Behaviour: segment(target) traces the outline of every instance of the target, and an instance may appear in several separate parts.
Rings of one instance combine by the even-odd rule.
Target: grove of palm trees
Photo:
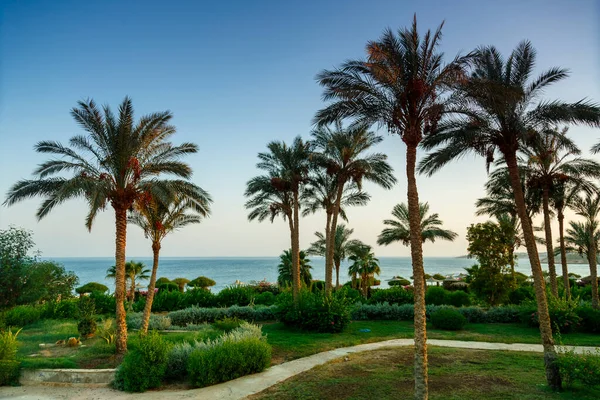
[[[242,208],[249,222],[270,222],[286,245],[278,252],[277,281],[238,282],[213,294],[214,281],[196,269],[193,277],[163,278],[163,251],[179,239],[172,234],[214,222],[213,211],[230,199],[213,196],[204,188],[206,169],[194,175],[188,158],[203,149],[175,128],[177,112],[161,111],[137,116],[132,98],[126,96],[116,110],[91,99],[79,101],[70,113],[80,130],[65,144],[48,137],[36,143],[34,151],[50,157],[33,169],[34,177],[12,183],[3,204],[8,207],[34,198],[42,200],[35,215],[40,221],[69,200],[80,199],[86,204],[85,227],[92,232],[99,213],[109,210],[114,228],[114,265],[103,274],[115,282],[113,295],[93,281],[74,298],[75,281],[59,294],[40,294],[32,301],[21,300],[28,287],[1,283],[6,299],[0,297],[0,367],[5,359],[18,370],[32,365],[22,353],[38,346],[35,330],[50,330],[54,320],[94,321],[76,340],[90,340],[72,360],[56,362],[60,367],[115,367],[114,388],[131,392],[146,391],[174,382],[200,388],[261,372],[272,365],[340,347],[393,339],[414,339],[414,347],[396,351],[405,358],[393,362],[410,372],[395,377],[416,399],[443,398],[438,379],[442,373],[456,374],[457,381],[481,370],[437,370],[452,356],[435,347],[431,359],[428,339],[541,344],[543,357],[532,367],[539,375],[536,388],[529,382],[533,399],[562,394],[593,398],[600,383],[600,355],[588,353],[581,357],[562,348],[563,343],[600,347],[600,307],[597,265],[600,234],[600,142],[588,151],[576,143],[574,134],[580,125],[600,129],[600,105],[581,92],[578,101],[566,101],[546,94],[551,87],[569,84],[570,70],[546,64],[526,37],[509,52],[487,44],[457,55],[445,55],[442,32],[452,28],[442,23],[433,30],[422,29],[415,14],[409,25],[384,29],[379,37],[363,39],[365,52],[314,71],[322,102],[305,133],[287,141],[277,137],[264,142],[256,158],[256,171],[239,171],[250,175],[244,187],[234,188],[245,196]],[[450,193],[435,192],[445,199],[445,210],[438,210],[419,185],[468,155],[484,161],[487,180],[471,213],[486,222],[465,221],[469,268],[451,275],[440,274],[424,260],[425,250],[457,240],[460,235],[445,224],[456,205]],[[13,228],[0,232],[0,280],[27,281],[42,260],[30,255],[33,245],[28,235]],[[410,249],[411,275],[382,282],[383,263],[376,245],[399,251]],[[381,208],[377,194],[385,191],[396,199],[385,220],[372,217],[367,223],[377,226],[379,235],[365,235],[356,211]],[[142,233],[153,257],[150,269],[130,257],[128,242]],[[590,276],[572,277],[568,257],[583,256]],[[524,247],[531,270],[525,274],[517,270],[519,248]],[[306,242],[306,220],[318,217],[321,228]],[[472,393],[449,398],[485,398],[485,392]],[[336,386],[315,397],[331,399]],[[333,377],[322,375],[324,389]],[[139,289],[141,280],[148,282],[144,294]],[[243,245],[230,238],[229,247]],[[47,336],[58,345],[61,337]],[[399,161],[405,171],[393,170]],[[396,189],[405,184],[406,196]]]

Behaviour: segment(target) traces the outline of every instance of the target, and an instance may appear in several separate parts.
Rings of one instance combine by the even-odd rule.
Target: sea
[[[190,280],[200,276],[205,276],[214,280],[217,284],[211,289],[215,293],[237,282],[247,283],[264,280],[271,282],[276,282],[278,273],[277,268],[279,261],[279,257],[161,257],[157,276],[172,279],[182,277]],[[114,279],[106,278],[106,270],[114,264],[114,257],[88,257],[86,258],[45,258],[59,263],[63,265],[67,271],[73,271],[79,278],[80,285],[90,282],[97,282],[105,284],[114,292]],[[425,272],[429,274],[456,275],[465,272],[465,268],[476,264],[475,260],[462,257],[424,257]],[[387,281],[396,276],[401,276],[408,279],[412,276],[412,266],[410,257],[379,257],[381,273],[378,278],[381,282],[380,288],[388,287]],[[324,257],[311,257],[311,262],[313,279],[323,280],[325,275],[324,266]],[[531,273],[529,261],[521,256],[515,269],[529,276]],[[589,267],[584,264],[569,265],[569,271],[584,276],[589,275]],[[348,262],[342,264],[340,271],[340,282],[343,283],[349,280],[348,273]],[[152,264],[152,258],[128,258],[128,261],[135,261],[142,262],[151,270]],[[560,276],[560,264],[557,264],[557,272]],[[139,283],[145,288],[147,280]],[[548,267],[542,263],[542,267],[545,271]]]

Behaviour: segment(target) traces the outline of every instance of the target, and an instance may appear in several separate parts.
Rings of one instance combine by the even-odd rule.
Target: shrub
[[[10,329],[4,331],[0,331],[0,360],[6,360],[4,361],[12,360],[16,360],[17,346],[17,337],[21,329],[20,329],[15,333]]]
[[[519,305],[528,300],[535,300],[535,295],[533,287],[526,287],[522,286],[517,288],[509,293],[508,297],[511,304]]]
[[[570,387],[578,381],[587,386],[600,386],[600,353],[598,350],[594,353],[588,351],[581,354],[577,354],[572,350],[563,350],[559,352],[557,362],[562,379],[565,386]]]
[[[104,340],[108,345],[114,344],[116,336],[116,328],[114,319],[110,318],[106,318],[108,319],[101,320],[98,325],[97,330],[98,336]]]
[[[326,287],[326,285],[325,281],[319,280],[313,280],[310,285],[311,289],[313,292],[320,291],[324,291]]]
[[[557,299],[552,296],[548,296],[548,306],[552,329],[554,332],[567,333],[571,332],[579,323],[580,319],[576,312],[576,301],[573,300],[569,301],[562,299]],[[524,304],[521,314],[521,320],[529,325],[533,327],[539,327],[539,321],[537,307],[533,301],[528,303]]]
[[[407,286],[411,285],[411,282],[409,280],[402,278],[398,279],[396,279],[388,282],[388,284],[390,287],[403,286]]]
[[[256,293],[261,294],[267,292],[269,292],[275,295],[279,294],[280,290],[278,285],[265,281],[267,280],[263,280],[258,282],[254,281],[250,282],[247,286],[256,292]]]
[[[95,311],[95,303],[94,299],[84,296],[79,299],[78,310],[79,319],[77,327],[80,335],[85,337],[94,334],[96,330],[97,325],[94,317]]]
[[[343,285],[345,286],[341,286],[336,292],[336,295],[343,295],[348,299],[349,303],[354,303],[363,298],[360,291],[349,286]]]
[[[257,295],[254,300],[254,303],[258,305],[265,305],[269,306],[275,304],[276,298],[276,296],[271,292],[267,291]]]
[[[600,310],[594,309],[590,306],[577,307],[576,312],[580,319],[580,329],[585,332],[592,333],[600,333]]]
[[[227,317],[235,317],[247,321],[267,321],[275,319],[274,311],[276,306],[265,307],[261,306],[252,307],[248,306],[243,307],[235,306],[227,308],[204,308],[193,306],[185,309],[171,312],[168,315],[171,319],[173,325],[184,327],[190,324],[200,324],[206,322],[212,322]]]
[[[471,303],[469,295],[463,291],[458,290],[451,292],[446,291],[446,298],[447,304],[457,307],[469,306]]]
[[[148,330],[166,330],[170,328],[171,324],[171,320],[168,316],[152,314],[150,316]],[[141,329],[142,322],[143,318],[143,313],[127,313],[127,325],[129,329]]]
[[[294,306],[292,295],[291,293],[284,293],[278,296],[276,314],[279,320],[285,324],[294,326],[311,331],[322,332],[341,332],[350,321],[350,316],[349,303],[343,292],[339,292],[332,295],[328,295],[324,292],[318,291],[314,293],[307,290],[301,290],[299,297],[299,302],[297,307]]]
[[[169,344],[163,340],[159,334],[155,331],[151,331],[150,333],[140,336],[139,341],[136,347],[128,352],[120,366],[115,373],[115,380],[114,384],[117,389],[132,392],[142,392],[152,388],[159,387],[164,376],[167,366],[167,359],[170,349]]]
[[[217,299],[217,304],[222,307],[229,307],[235,305],[243,306],[247,306],[253,303],[254,298],[256,294],[251,288],[245,286],[239,285],[233,285],[227,287],[220,291],[216,297]]]
[[[455,309],[451,308],[440,308],[431,314],[431,321],[434,327],[438,329],[449,330],[459,330],[463,329],[467,322],[467,319],[459,312]]]
[[[102,284],[95,282],[90,282],[80,287],[75,289],[76,293],[81,294],[96,292],[105,293],[109,291],[108,287]]]
[[[36,307],[29,305],[23,305],[21,306],[17,306],[9,310],[5,314],[5,322],[7,326],[15,326],[22,327],[37,321],[41,318],[41,308]]]
[[[92,318],[85,318],[78,321],[77,327],[78,331],[81,336],[86,337],[95,334],[97,327],[96,321]]]
[[[178,285],[172,282],[165,282],[155,286],[158,289],[159,293],[162,292],[171,292],[175,291],[179,292],[179,288]]]
[[[209,278],[202,276],[200,276],[187,283],[188,287],[206,289],[215,285],[216,283],[215,281]]]
[[[462,307],[457,310],[467,319],[468,323],[482,323],[487,322],[487,315],[488,313],[479,307]],[[501,320],[497,322],[502,322]]]
[[[78,308],[78,301],[75,299],[68,299],[70,300],[56,301],[50,301],[45,304],[41,313],[41,317],[47,319],[74,319],[78,318],[79,311]]]
[[[484,322],[493,323],[515,323],[520,321],[521,308],[516,306],[504,306],[502,307],[493,307],[489,309],[486,313],[486,317]]]
[[[237,341],[224,341],[220,346],[216,346],[205,350],[194,350],[189,357],[188,366],[188,372],[193,386],[200,387],[211,385],[230,380],[246,375],[262,371],[269,366],[271,357],[271,346],[263,340],[255,338],[250,338]]]
[[[218,320],[213,323],[213,326],[218,329],[222,330],[226,332],[229,332],[237,328],[241,325],[243,321],[236,317],[231,318],[229,317],[225,317],[224,319]]]
[[[0,386],[10,385],[14,386],[18,385],[19,381],[20,371],[20,362],[15,360],[0,360]]]
[[[185,292],[184,303],[186,307],[194,306],[203,307],[213,307],[217,305],[216,296],[211,292],[207,290],[201,289],[192,289]]]
[[[351,314],[353,320],[410,320],[414,319],[414,306],[411,304],[406,304],[402,305],[385,303],[375,304],[360,304],[360,303],[353,306]]]
[[[107,314],[114,315],[116,308],[116,301],[114,296],[108,295],[104,293],[98,292],[93,292],[89,294],[89,298],[94,300],[95,307],[98,314]]]
[[[371,296],[368,302],[371,304],[382,303],[386,302],[390,304],[414,304],[414,297],[413,293],[400,287],[396,287],[388,289],[371,289]]]
[[[177,288],[173,291],[165,290],[160,290],[154,297],[152,305],[152,312],[159,312],[172,311],[181,309],[185,307],[185,294],[181,293]]]
[[[441,305],[448,304],[448,299],[447,299],[449,292],[441,287],[433,286],[428,288],[427,289],[425,299],[426,304],[431,305]]]

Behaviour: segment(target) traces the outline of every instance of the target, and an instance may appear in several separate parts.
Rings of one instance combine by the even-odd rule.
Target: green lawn
[[[577,387],[558,393],[549,392],[545,382],[542,354],[512,352],[469,350],[429,347],[429,399],[451,400],[510,399],[528,400],[577,399],[583,400],[600,398],[600,389]],[[396,399],[413,398],[413,350],[410,346],[405,348],[385,349],[348,355],[348,360],[340,359],[295,376],[250,398],[255,400],[319,399],[323,400],[354,399]]]

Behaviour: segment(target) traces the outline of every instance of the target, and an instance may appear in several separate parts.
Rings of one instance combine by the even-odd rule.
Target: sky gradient
[[[297,135],[309,138],[313,114],[324,105],[314,77],[319,71],[336,67],[347,59],[363,58],[366,41],[377,39],[386,27],[396,29],[408,25],[416,12],[421,30],[434,29],[445,19],[442,49],[448,59],[482,45],[494,44],[506,55],[523,39],[531,40],[538,52],[537,73],[554,66],[569,68],[571,77],[548,90],[545,97],[573,101],[586,97],[600,102],[600,1],[420,1],[260,1],[200,2],[112,1],[92,2],[70,1],[7,1],[0,3],[0,195],[3,201],[10,186],[19,179],[30,177],[34,167],[48,157],[33,152],[35,142],[51,139],[66,143],[71,136],[82,132],[68,113],[78,100],[89,98],[116,108],[126,95],[132,97],[137,116],[156,111],[172,110],[178,133],[173,136],[174,143],[189,141],[199,144],[199,153],[187,158],[194,171],[193,181],[212,194],[214,201],[211,218],[165,238],[162,253],[166,256],[274,256],[290,246],[288,225],[279,219],[272,223],[248,222],[243,197],[246,182],[257,174],[257,156],[271,140],[291,141]],[[114,215],[111,208],[99,215],[90,234],[85,227],[86,203],[73,200],[57,208],[39,223],[35,216],[40,198],[0,208],[0,230],[13,224],[33,231],[36,244],[45,257],[114,255]],[[432,177],[418,176],[420,196],[459,237],[454,243],[440,242],[424,245],[425,256],[449,256],[466,254],[466,226],[486,219],[474,217],[474,201],[482,196],[486,175],[483,159],[466,158],[452,164]],[[385,139],[376,150],[387,153],[399,183],[389,192],[367,183],[364,187],[373,197],[368,206],[347,211],[355,237],[373,246],[394,205],[406,199],[405,148],[400,139],[381,131]],[[325,217],[322,213],[300,220],[301,248],[306,248],[314,238],[315,231],[324,229]],[[150,245],[138,227],[129,227],[127,255],[151,256]],[[569,132],[585,154],[600,137],[598,129],[572,127]],[[409,256],[409,249],[400,244],[374,248],[377,256]]]

